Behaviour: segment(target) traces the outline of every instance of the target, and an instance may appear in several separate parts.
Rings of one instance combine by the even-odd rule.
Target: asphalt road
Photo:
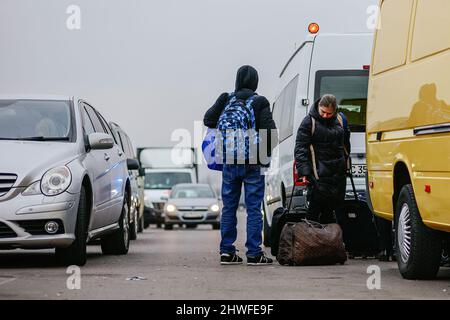
[[[397,269],[396,263],[379,262],[375,260],[350,260],[343,266],[309,267],[283,267],[275,263],[271,266],[221,266],[219,262],[218,245],[220,237],[219,231],[213,231],[210,226],[203,226],[197,229],[176,229],[169,231],[152,228],[146,230],[137,241],[133,241],[128,256],[103,256],[99,246],[88,246],[89,255],[88,262],[80,271],[81,275],[79,279],[66,272],[66,268],[56,267],[52,251],[0,251],[0,299],[163,299],[174,300],[197,299],[201,300],[218,299],[450,299],[450,268],[441,269],[438,278],[432,281],[407,281],[402,279]],[[367,272],[370,265],[380,266],[380,289],[368,289],[367,282],[370,276]],[[245,257],[245,212],[239,212],[239,236],[237,244],[241,254]],[[136,280],[128,280],[133,277],[141,277]],[[376,285],[376,281],[369,282]],[[77,289],[79,283],[81,288]]]

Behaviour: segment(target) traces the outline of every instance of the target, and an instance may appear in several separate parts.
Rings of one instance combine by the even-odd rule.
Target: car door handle
[[[118,155],[121,156],[123,155],[123,152],[119,150],[118,151]]]
[[[105,153],[104,155],[104,159],[107,161],[111,160],[110,159],[110,156],[109,155]]]

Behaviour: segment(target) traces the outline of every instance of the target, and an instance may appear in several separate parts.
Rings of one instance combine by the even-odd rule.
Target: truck
[[[144,227],[146,228],[151,224],[156,224],[157,228],[160,228],[164,222],[164,206],[169,196],[172,187],[181,183],[198,183],[198,165],[196,164],[195,149],[178,147],[173,148],[169,147],[150,147],[146,148],[138,148],[137,151],[139,163],[145,174],[144,193]]]

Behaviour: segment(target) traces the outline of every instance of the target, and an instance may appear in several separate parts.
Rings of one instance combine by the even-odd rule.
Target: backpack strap
[[[351,167],[350,162],[350,156],[344,142],[343,146],[344,152],[347,160],[346,161],[347,168],[349,171]],[[339,114],[338,112],[337,117],[338,121],[340,125],[344,130],[345,132],[344,120],[340,112]]]
[[[314,175],[317,181],[318,180],[319,180],[316,161],[315,151],[312,143],[311,142],[310,147],[311,157]],[[315,120],[311,115],[310,117],[312,122],[311,125],[311,140],[315,132],[316,124]]]

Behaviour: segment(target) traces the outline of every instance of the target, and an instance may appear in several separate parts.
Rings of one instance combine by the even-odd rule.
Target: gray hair
[[[332,106],[335,111],[337,108],[337,100],[335,96],[331,94],[324,94],[320,100],[319,105],[320,106],[328,107]]]

